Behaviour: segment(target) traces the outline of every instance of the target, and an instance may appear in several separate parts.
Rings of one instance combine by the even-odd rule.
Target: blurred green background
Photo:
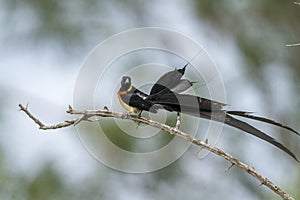
[[[73,127],[52,131],[41,131],[22,113],[17,111],[19,103],[27,104],[34,114],[47,123],[57,123],[70,117],[63,112],[72,101],[73,90],[77,74],[84,59],[97,44],[112,35],[131,28],[150,26],[166,28],[178,31],[191,37],[205,48],[219,69],[225,84],[228,104],[237,109],[255,111],[259,115],[269,117],[300,130],[300,94],[300,47],[286,47],[287,44],[300,43],[300,6],[291,1],[270,0],[260,1],[224,1],[208,0],[140,1],[136,0],[110,1],[22,0],[1,0],[0,5],[1,44],[0,53],[1,72],[0,77],[0,112],[0,199],[6,200],[13,199],[74,199],[197,199],[281,199],[247,174],[234,167],[226,173],[224,171],[230,164],[211,154],[202,161],[197,158],[197,148],[192,147],[178,160],[166,168],[147,174],[128,174],[109,169],[91,157],[82,145]],[[300,199],[300,165],[277,149],[255,138],[226,127],[217,146],[245,161],[283,188],[297,199]],[[256,125],[268,132],[288,146],[300,157],[300,138],[279,129],[261,124]]]

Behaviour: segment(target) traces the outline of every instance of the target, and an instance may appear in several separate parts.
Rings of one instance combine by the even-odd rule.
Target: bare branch
[[[25,108],[23,105],[19,104],[20,111],[21,111],[25,112],[27,116],[33,120],[39,127],[39,129],[46,130],[53,129],[57,129],[67,127],[73,124],[75,124],[73,123],[79,119],[74,119],[66,121],[63,122],[55,125],[52,125],[48,126],[44,124],[38,119],[31,114],[28,110],[27,105]]]
[[[142,117],[125,113],[112,112],[105,108],[102,110],[84,110],[86,111],[74,110],[70,105],[68,111],[66,112],[72,115],[80,115],[80,117],[54,125],[47,126],[43,124],[40,120],[35,117],[29,112],[28,108],[23,106],[19,103],[20,110],[22,111],[38,125],[40,129],[47,130],[51,129],[55,129],[67,127],[71,125],[75,125],[82,121],[89,121],[89,118],[94,116],[105,117],[110,117],[131,120],[135,121],[139,123],[143,123],[163,130],[169,133],[177,136],[196,145],[209,151],[217,155],[230,162],[230,166],[225,170],[228,171],[231,167],[236,166],[242,169],[251,175],[259,181],[261,185],[264,185],[280,196],[285,200],[294,200],[294,198],[284,191],[278,186],[276,185],[267,178],[263,176],[259,173],[252,167],[242,162],[236,158],[218,148],[212,146],[188,134],[181,131],[176,127],[171,127],[167,125]]]

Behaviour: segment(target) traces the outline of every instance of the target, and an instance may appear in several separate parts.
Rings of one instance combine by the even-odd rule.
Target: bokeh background
[[[91,50],[99,43],[112,35],[131,28],[151,26],[173,29],[191,37],[204,47],[213,59],[221,74],[225,84],[227,95],[227,102],[235,109],[254,111],[259,115],[275,119],[299,130],[300,84],[300,46],[289,47],[285,45],[300,42],[300,6],[291,1],[268,0],[262,1],[223,1],[209,0],[140,1],[136,0],[118,1],[100,1],[92,0],[82,1],[48,0],[44,1],[32,0],[0,0],[1,43],[0,54],[1,71],[0,76],[0,133],[0,199],[6,199],[132,199],[248,199],[281,199],[246,173],[235,167],[224,173],[229,164],[216,156],[210,155],[201,161],[197,157],[197,149],[191,148],[178,160],[166,168],[147,174],[127,174],[113,170],[101,164],[86,151],[73,127],[50,131],[42,131],[22,113],[18,111],[18,103],[29,104],[29,109],[46,123],[50,124],[62,121],[70,117],[64,112],[72,102],[74,85],[82,62]],[[298,199],[300,198],[300,165],[279,150],[255,138],[234,129],[226,127],[217,146],[234,155],[252,166]],[[263,124],[253,123],[258,127],[266,131],[292,149],[300,158],[300,138],[281,129],[270,127]]]

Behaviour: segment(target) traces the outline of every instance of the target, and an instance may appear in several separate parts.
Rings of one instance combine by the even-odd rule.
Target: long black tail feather
[[[294,154],[293,152],[292,152],[286,147],[273,138],[259,130],[247,123],[239,120],[230,116],[225,113],[221,114],[222,113],[217,113],[201,112],[201,115],[199,115],[203,118],[210,119],[219,122],[224,123],[228,125],[244,131],[261,139],[277,147],[288,154],[292,157],[298,162],[299,162],[297,158]]]
[[[238,116],[251,119],[263,122],[277,126],[288,130],[298,135],[300,135],[300,133],[293,129],[280,123],[273,120],[262,117],[252,115],[248,112],[238,111],[226,111],[227,114],[235,115]]]

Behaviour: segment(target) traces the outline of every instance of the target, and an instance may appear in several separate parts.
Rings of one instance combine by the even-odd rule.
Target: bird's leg
[[[138,118],[140,118],[142,113],[142,109],[137,115]],[[139,127],[141,122],[135,122],[137,125],[136,129],[137,128]]]
[[[143,111],[142,109],[138,114],[137,117],[140,118]]]
[[[175,128],[179,130],[181,121],[181,117],[180,112],[177,112],[177,115]]]
[[[203,148],[201,146],[198,152],[198,158],[201,159],[204,157],[200,157],[200,154]],[[207,144],[208,144],[208,138],[205,138],[204,142]]]

